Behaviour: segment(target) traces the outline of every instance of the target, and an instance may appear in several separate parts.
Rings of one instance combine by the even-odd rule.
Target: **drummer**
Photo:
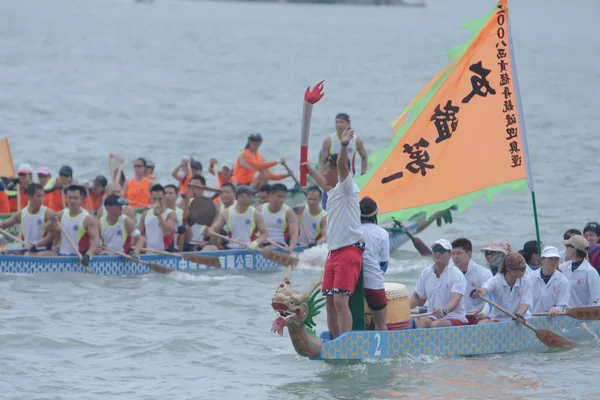
[[[463,298],[466,288],[466,281],[462,272],[455,265],[449,265],[452,249],[451,243],[445,239],[439,239],[432,245],[433,257],[433,264],[425,268],[418,278],[415,289],[410,298],[410,308],[423,305],[427,301],[434,315],[417,318],[415,322],[415,328],[431,328],[466,325],[467,321]]]
[[[390,251],[389,236],[388,232],[377,224],[377,214],[379,209],[377,203],[369,197],[365,197],[360,201],[361,227],[365,248],[363,255],[364,290],[367,303],[372,312],[374,325],[374,329],[378,331],[383,331],[387,330],[387,301],[384,280],[384,274],[388,267]]]

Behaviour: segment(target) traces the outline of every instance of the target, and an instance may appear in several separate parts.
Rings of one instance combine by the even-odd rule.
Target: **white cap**
[[[444,239],[440,239],[436,241],[435,241],[432,247],[436,245],[441,245],[444,249],[452,251],[452,246],[450,242],[448,240]]]
[[[27,174],[33,174],[33,169],[31,165],[30,164],[22,163],[24,164],[20,164],[17,170],[17,174],[23,173]]]
[[[545,246],[541,254],[542,259],[543,258],[560,258],[560,254],[557,248],[552,246]]]
[[[226,168],[230,170],[232,170],[232,168],[230,164],[226,163],[224,164],[220,167],[225,168]]]

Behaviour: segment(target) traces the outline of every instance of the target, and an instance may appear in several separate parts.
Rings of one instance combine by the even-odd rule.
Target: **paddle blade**
[[[183,254],[184,258],[189,261],[194,263],[213,267],[217,268],[221,268],[221,265],[218,257],[212,256],[205,256],[190,254]]]
[[[146,265],[155,272],[164,274],[168,274],[174,271],[171,269],[158,264],[151,263],[147,263]]]
[[[204,225],[209,224],[213,221],[216,216],[217,210],[214,202],[210,199],[203,196],[194,198],[189,206],[189,217],[195,224]]]
[[[576,346],[576,344],[559,335],[556,333],[546,329],[536,329],[535,332],[539,340],[543,343],[550,348],[563,348],[567,349],[572,348]]]
[[[575,319],[584,320],[600,320],[600,306],[596,306],[594,307],[590,307],[572,308],[567,310],[566,315]]]
[[[259,250],[262,256],[268,259],[284,266],[290,266],[290,265],[295,267],[298,263],[298,259],[296,258],[282,253],[269,250]]]

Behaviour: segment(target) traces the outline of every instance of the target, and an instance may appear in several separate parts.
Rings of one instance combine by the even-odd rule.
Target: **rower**
[[[106,187],[105,192],[106,196],[115,194],[121,197],[122,191],[120,184],[116,183],[109,183]],[[136,219],[136,214],[134,210],[128,204],[123,207],[123,214],[127,216],[135,221]],[[102,204],[97,214],[97,218],[101,218],[106,212],[104,204]]]
[[[300,206],[297,210],[299,216],[300,236],[299,241],[308,245],[322,244],[327,242],[327,215],[326,211],[322,209],[321,204],[322,193],[318,186],[310,186],[306,192],[306,204]]]
[[[233,174],[233,169],[230,164],[223,164],[218,171],[216,167],[218,163],[218,160],[213,158],[214,159],[210,159],[210,163],[208,171],[211,175],[216,176],[219,187],[223,186],[223,184],[230,182],[232,178]]]
[[[235,189],[236,203],[219,214],[216,221],[208,228],[209,233],[219,233],[224,226],[227,226],[228,236],[232,239],[245,244],[247,249],[251,251],[256,250],[261,242],[265,241],[268,237],[268,229],[261,213],[251,206],[255,190],[246,185],[240,185]],[[245,248],[237,243],[229,242],[226,248],[233,249],[241,249]]]
[[[57,226],[53,227],[56,232],[60,232],[60,246],[58,249],[58,256],[67,256],[76,255],[68,239],[63,236],[67,233],[79,252],[83,257],[81,263],[85,266],[89,266],[93,254],[97,254],[100,239],[97,219],[82,208],[83,201],[86,195],[85,188],[79,185],[71,185],[65,189],[67,208],[59,212],[56,219],[51,218],[51,220],[59,220],[64,230],[63,234]]]
[[[66,207],[66,199],[64,190],[73,183],[73,169],[69,166],[62,166],[59,170],[59,175],[54,185],[50,187],[45,187],[45,205],[55,212],[58,212],[62,210]]]
[[[484,252],[487,263],[492,275],[496,275],[498,269],[501,264],[503,259],[511,250],[510,244],[504,242],[499,240],[492,240],[488,246],[480,249],[481,252]]]
[[[557,271],[560,261],[560,254],[556,247],[548,246],[543,249],[541,256],[542,267],[530,273],[528,279],[532,289],[532,298],[533,302],[531,312],[547,312],[550,318],[555,317],[559,312],[564,312],[569,303],[570,297],[570,285],[568,279],[559,271]]]
[[[292,253],[298,242],[298,222],[297,217],[292,208],[285,204],[286,195],[288,190],[286,186],[280,183],[276,183],[271,186],[269,196],[269,202],[262,207],[262,213],[267,226],[269,239],[279,244],[284,246],[284,251]],[[264,244],[269,246],[268,242]]]
[[[409,300],[411,309],[417,306],[423,306],[427,300],[433,315],[415,318],[415,328],[433,328],[466,325],[467,321],[463,298],[466,288],[466,280],[463,273],[454,265],[448,264],[451,258],[452,246],[447,239],[439,239],[431,247],[433,254],[433,264],[425,268],[418,278],[415,289]]]
[[[27,206],[28,198],[26,190],[29,185],[34,181],[32,180],[33,168],[29,164],[20,164],[17,170],[17,174],[18,178],[6,185],[6,191],[9,197],[10,211],[15,212],[24,208]],[[20,204],[16,203],[20,200]]]
[[[269,196],[271,185],[267,183],[267,184],[262,185],[259,189],[258,195],[258,201],[256,205],[257,209],[262,210],[262,205],[269,202]]]
[[[540,268],[540,264],[541,260],[538,254],[537,241],[535,240],[530,240],[525,243],[523,247],[519,252],[524,258],[526,262],[527,266],[526,277]],[[541,244],[541,248],[544,248],[543,244]]]
[[[176,227],[176,215],[174,211],[166,207],[165,196],[165,188],[161,185],[156,185],[152,187],[150,194],[151,194],[152,208],[143,213],[140,220],[139,227],[141,234],[146,237],[146,247],[151,250],[155,250],[166,251],[171,247]]]
[[[127,203],[115,194],[105,197],[104,204],[108,213],[101,217],[99,222],[100,228],[100,236],[103,246],[123,253],[129,253],[134,259],[138,259],[141,250],[145,243],[145,239],[137,228],[134,220],[123,214],[123,207]],[[113,254],[105,250],[99,254]]]
[[[384,274],[387,270],[390,256],[389,234],[386,230],[377,225],[377,214],[379,209],[377,203],[368,196],[360,200],[361,224],[361,229],[365,245],[365,250],[363,253],[363,266],[365,299],[372,312],[372,317],[374,324],[374,330],[378,331],[387,330],[387,300],[384,279]],[[315,199],[318,203],[319,199]]]
[[[195,242],[204,242],[204,234],[205,226],[198,224],[189,225],[189,221],[187,219],[189,207],[195,198],[204,196],[205,191],[202,187],[206,185],[206,179],[201,175],[194,175],[189,181],[188,192],[185,194],[188,202],[188,208],[183,208],[184,212],[183,217],[186,226],[184,247],[184,251],[196,251],[201,249],[197,247],[203,247],[204,244],[192,243]]]
[[[583,236],[587,239],[590,246],[596,244],[600,243],[600,224],[599,224],[595,222],[588,222],[584,228],[583,231]]]
[[[145,159],[140,157],[134,160],[134,172],[135,176],[126,183],[123,191],[124,195],[123,196],[134,209],[145,208],[149,208],[151,204],[150,197],[151,187],[151,181],[145,174],[147,163]]]
[[[596,271],[586,259],[589,243],[587,239],[580,235],[573,235],[570,239],[562,241],[566,246],[565,258],[571,260],[565,262],[560,265],[559,269],[569,281],[570,285],[570,294],[569,307],[583,307],[600,305],[600,277]]]
[[[526,271],[526,263],[524,258],[519,252],[510,252],[503,258],[496,275],[490,279],[480,288],[472,290],[470,296],[474,299],[487,297],[489,293],[497,305],[506,309],[517,317],[516,322],[523,323],[527,319],[532,317],[530,310],[533,304],[531,286],[528,279],[524,279]],[[482,324],[512,320],[512,318],[502,311],[493,307],[487,318],[479,320],[477,324]]]
[[[92,184],[92,187],[89,193],[89,197],[86,199],[86,203],[91,202],[90,206],[93,213],[97,215],[103,204],[103,200],[106,196],[106,188],[108,184],[107,178],[101,175],[97,175]],[[83,208],[87,208],[85,204]]]
[[[164,186],[165,192],[165,203],[167,208],[173,210],[176,215],[176,223],[177,229],[173,241],[174,248],[177,250],[178,248],[178,240],[179,234],[185,232],[185,227],[183,224],[183,211],[179,206],[178,208],[176,204],[179,192],[179,190],[177,186],[171,184]]]
[[[37,174],[39,183],[44,189],[45,190],[50,190],[56,183],[56,179],[51,177],[51,171],[49,167],[40,167],[38,170]]]
[[[573,228],[566,230],[563,236],[563,240],[567,240],[571,238],[572,236],[577,235],[581,235],[583,236],[582,232],[577,229]],[[567,261],[571,260],[567,258],[566,257],[565,250],[560,250],[562,251],[559,251],[561,258],[561,263]]]
[[[474,299],[470,297],[470,293],[474,288],[478,288],[483,286],[485,282],[493,276],[490,271],[477,263],[472,259],[472,245],[471,241],[465,238],[458,238],[451,243],[452,247],[452,259],[454,264],[464,275],[466,282],[466,287],[463,293],[463,303],[465,308],[468,325],[472,325],[477,323],[477,318],[484,320],[485,316],[482,312],[486,305],[486,303],[479,299]]]
[[[286,161],[283,157],[279,161],[271,161],[265,162],[258,150],[261,145],[263,140],[260,133],[254,133],[249,135],[247,144],[235,163],[232,180],[237,184],[244,185],[248,185],[255,189],[259,188],[271,180],[280,180],[290,176],[289,173],[285,174],[278,174],[270,172],[270,168],[280,163],[284,165]]]
[[[176,168],[172,171],[171,176],[179,182],[179,190],[182,199],[185,199],[187,191],[187,188],[190,178],[197,175],[202,175],[202,165],[200,161],[193,160],[190,156],[184,156],[181,161]]]
[[[314,180],[328,195],[327,205],[328,211],[327,237],[329,251],[324,269],[324,275],[322,287],[322,293],[326,298],[327,322],[332,339],[352,330],[353,317],[349,307],[349,297],[353,294],[360,275],[363,258],[364,244],[361,230],[359,200],[359,189],[352,179],[348,154],[348,147],[355,133],[349,128],[342,132],[340,153],[328,156],[321,171],[322,175],[317,173],[307,162],[302,164]]]
[[[22,240],[26,243],[30,244],[31,248],[24,254],[30,256],[37,255],[44,256],[56,254],[50,251],[52,240],[52,234],[46,230],[46,223],[49,221],[52,211],[43,205],[44,197],[44,189],[40,184],[32,183],[27,190],[29,199],[27,207],[12,215],[7,219],[0,222],[0,228],[5,229],[15,225],[20,224],[20,235]]]

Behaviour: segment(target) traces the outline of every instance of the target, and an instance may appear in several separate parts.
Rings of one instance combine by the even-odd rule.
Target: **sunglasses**
[[[433,253],[442,254],[450,253],[452,251],[447,249],[446,249],[440,246],[434,246],[436,247],[432,247],[432,249]]]
[[[146,166],[142,165],[134,165],[134,168],[143,168]]]

